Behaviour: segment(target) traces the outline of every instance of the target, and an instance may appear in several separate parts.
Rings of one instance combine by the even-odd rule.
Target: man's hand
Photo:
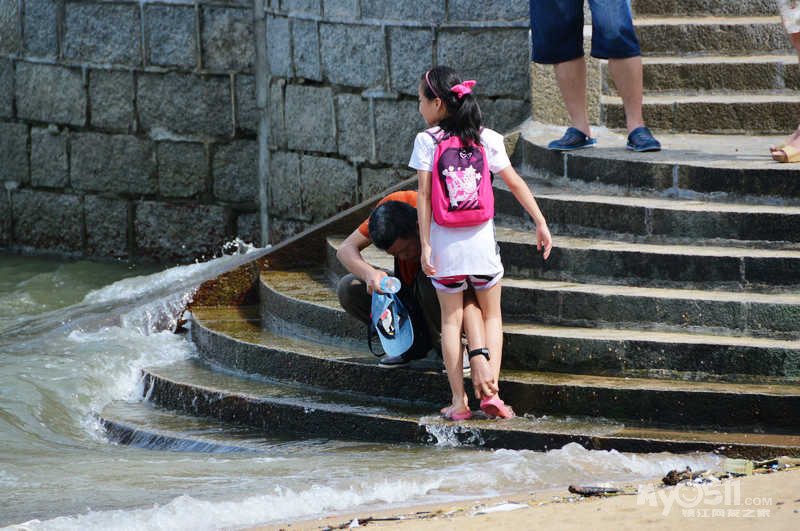
[[[471,376],[475,394],[478,399],[488,398],[498,393],[499,389],[497,381],[487,359],[481,355],[477,355],[470,358]]]
[[[380,285],[383,278],[389,276],[385,271],[377,269],[373,269],[373,271],[369,274],[365,280],[367,293],[371,295],[373,292],[384,293],[380,288]]]

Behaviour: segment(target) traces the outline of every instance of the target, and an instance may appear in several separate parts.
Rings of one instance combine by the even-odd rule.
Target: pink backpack
[[[485,150],[482,145],[464,146],[458,136],[438,132],[438,136],[431,131],[427,130],[437,144],[434,152],[431,200],[433,217],[438,225],[448,227],[464,227],[478,225],[494,217],[494,200],[492,182]]]

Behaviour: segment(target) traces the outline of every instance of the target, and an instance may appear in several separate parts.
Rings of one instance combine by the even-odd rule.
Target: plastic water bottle
[[[380,285],[380,289],[385,293],[396,293],[400,290],[401,286],[401,282],[398,278],[391,276],[387,276],[382,279]]]

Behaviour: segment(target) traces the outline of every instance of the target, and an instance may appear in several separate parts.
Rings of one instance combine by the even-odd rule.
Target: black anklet
[[[481,349],[476,349],[469,351],[468,356],[470,360],[474,357],[480,355],[484,356],[488,361],[490,359],[489,352],[487,348],[479,348]]]

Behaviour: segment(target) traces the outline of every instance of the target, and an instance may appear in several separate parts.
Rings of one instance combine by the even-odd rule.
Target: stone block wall
[[[477,91],[489,126],[504,131],[529,116],[527,0],[417,0],[402,2],[371,0],[0,0],[0,249],[86,257],[183,262],[215,254],[234,235],[263,246],[261,220],[267,220],[272,244],[379,192],[413,173],[406,166],[416,132],[425,127],[416,109],[416,87],[421,72],[435,64],[449,64],[479,81]]]
[[[416,134],[427,127],[417,111],[417,88],[421,75],[432,66],[442,64],[453,67],[465,77],[479,80],[475,90],[489,127],[502,131],[512,128],[530,116],[528,0],[412,0],[401,2],[373,0],[274,0],[266,4],[267,57],[270,68],[266,107],[269,116],[268,139],[271,172],[269,176],[270,212],[282,230],[297,230],[326,218],[376,194],[415,173],[407,167]]]
[[[183,262],[218,253],[224,243],[240,233],[248,240],[259,234],[252,226],[258,207],[255,162],[258,132],[251,113],[239,101],[253,101],[255,50],[251,1],[172,0],[161,2],[146,0],[0,0],[0,184],[0,246],[22,252],[45,252],[74,256]]]

